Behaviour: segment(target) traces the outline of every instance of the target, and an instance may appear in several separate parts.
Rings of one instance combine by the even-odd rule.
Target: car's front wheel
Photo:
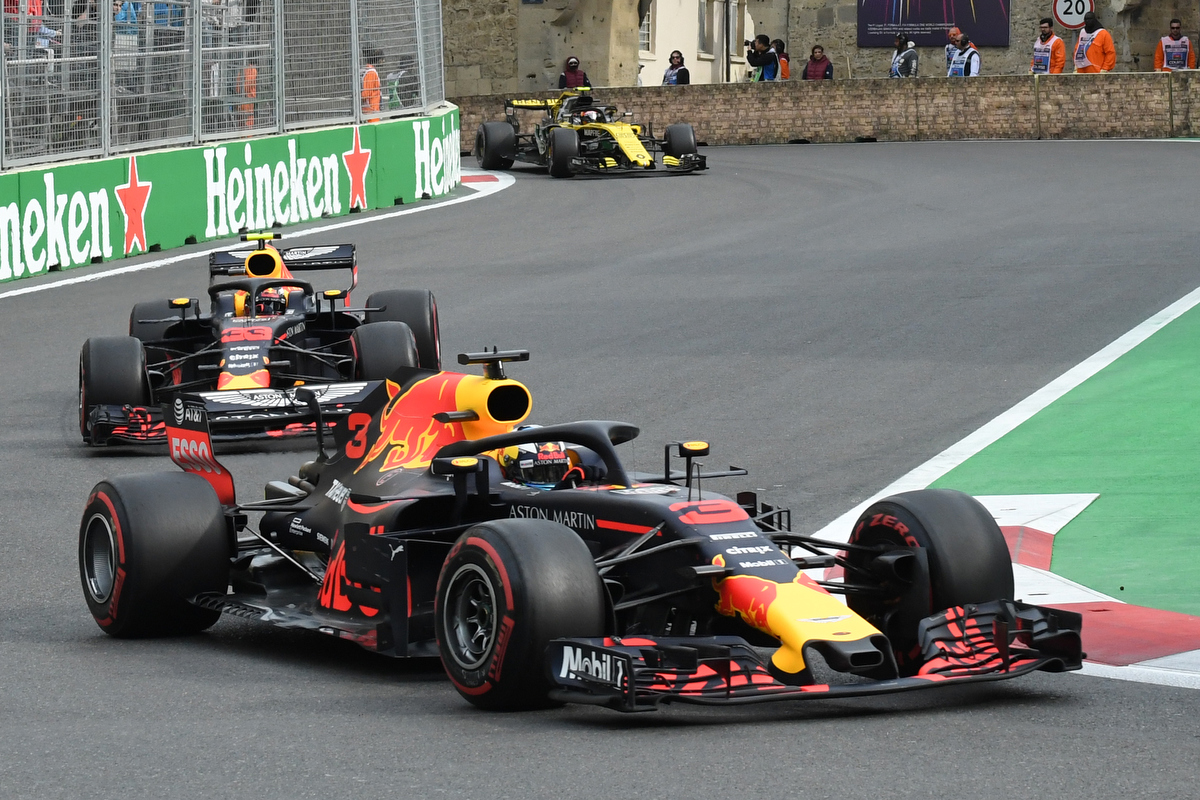
[[[221,612],[197,607],[188,601],[200,593],[226,594],[230,564],[230,541],[221,505],[213,488],[201,477],[185,473],[159,473],[124,476],[101,482],[93,488],[81,520],[79,536],[79,568],[85,599],[97,624],[110,635],[122,638],[196,633],[214,625]]]
[[[485,122],[478,127],[475,146],[475,155],[480,168],[488,170],[504,170],[511,167],[516,153],[516,141],[514,129],[511,124],[504,122]]]
[[[849,570],[856,583],[867,576],[878,576],[879,591],[847,595],[848,605],[889,637],[901,674],[912,674],[920,665],[917,636],[919,620],[935,612],[966,604],[1013,598],[1014,583],[1011,559],[1003,534],[987,510],[970,495],[947,489],[929,489],[898,494],[873,503],[857,520],[849,543],[876,547],[888,551],[912,550],[917,557],[906,566],[894,567],[895,563],[863,550],[848,551]]]
[[[79,420],[80,432],[85,441],[90,441],[91,435],[88,419],[91,408],[98,405],[145,406],[150,400],[144,349],[141,342],[132,336],[119,337],[93,337],[88,339],[81,350],[79,370]]]
[[[557,127],[550,131],[548,154],[548,163],[549,173],[552,177],[561,178],[570,177],[575,173],[571,161],[579,155],[579,137],[577,131],[569,128]]]
[[[668,126],[665,130],[663,152],[667,155],[678,157],[683,155],[696,154],[698,151],[695,133],[691,124],[681,123]]]
[[[474,526],[461,536],[443,565],[438,582],[435,612],[436,635],[442,662],[454,686],[468,702],[485,709],[531,709],[551,705],[544,661],[548,642],[561,637],[594,637],[604,635],[604,591],[589,549],[574,531],[554,522],[542,520],[501,520]]]

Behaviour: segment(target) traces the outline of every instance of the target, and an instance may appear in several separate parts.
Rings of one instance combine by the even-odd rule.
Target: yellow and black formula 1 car
[[[547,167],[551,176],[562,178],[579,173],[624,174],[663,170],[669,173],[687,173],[706,169],[706,157],[698,154],[695,133],[691,125],[684,123],[668,125],[662,139],[655,138],[649,126],[634,124],[626,120],[632,113],[621,114],[616,107],[599,105],[587,90],[563,92],[556,100],[510,99],[505,102],[506,122],[484,122],[478,129],[474,152],[481,168],[490,170],[509,169],[515,160]],[[535,123],[531,132],[522,133],[517,111],[544,111],[544,116]]]

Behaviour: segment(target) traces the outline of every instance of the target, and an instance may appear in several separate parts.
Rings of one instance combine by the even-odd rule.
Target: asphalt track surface
[[[746,466],[750,485],[794,509],[797,529],[811,531],[957,440],[1200,284],[1195,264],[1195,211],[1185,187],[1200,168],[1196,144],[1129,142],[836,145],[709,149],[709,173],[668,179],[558,181],[520,169],[515,186],[493,197],[321,236],[358,242],[363,288],[430,287],[440,302],[444,354],[493,345],[531,349],[533,360],[510,370],[533,390],[535,420],[624,419],[643,427],[632,461],[649,471],[667,439],[706,438],[714,444],[709,467]],[[890,697],[722,710],[672,709],[633,717],[587,707],[506,715],[477,713],[457,696],[433,662],[392,662],[333,639],[229,619],[197,638],[131,642],[108,639],[88,617],[76,574],[77,523],[88,489],[105,475],[171,468],[162,452],[85,450],[76,430],[77,353],[87,336],[123,333],[134,301],[204,292],[204,263],[194,261],[0,301],[0,466],[4,553],[0,576],[0,796],[49,798],[622,797],[1190,797],[1200,759],[1200,692],[1075,675],[1036,675],[1005,683]],[[310,451],[305,443],[225,451],[246,498],[267,479],[289,475]]]

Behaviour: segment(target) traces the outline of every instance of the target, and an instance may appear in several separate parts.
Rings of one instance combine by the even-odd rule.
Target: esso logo
[[[1088,13],[1094,11],[1094,0],[1054,0],[1053,7],[1054,18],[1061,27],[1072,30],[1082,28],[1084,24],[1084,16]]]
[[[229,343],[247,341],[268,341],[272,339],[273,333],[271,328],[263,326],[252,326],[243,328],[238,327],[225,329],[222,333],[221,339],[222,343]]]
[[[174,462],[187,471],[192,472],[201,472],[221,474],[221,470],[211,456],[207,442],[199,439],[183,438],[171,436],[171,457]]]

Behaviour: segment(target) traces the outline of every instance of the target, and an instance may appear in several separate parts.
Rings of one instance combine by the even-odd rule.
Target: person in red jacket
[[[1034,43],[1030,72],[1034,74],[1062,74],[1065,63],[1065,44],[1053,31],[1053,20],[1048,17],[1040,19],[1039,32],[1039,37]]]
[[[1196,65],[1195,51],[1191,48],[1189,38],[1182,35],[1182,24],[1180,18],[1175,18],[1170,21],[1169,35],[1159,40],[1155,55],[1155,71],[1171,71],[1179,69],[1194,69]]]
[[[566,61],[564,70],[560,75],[558,85],[558,89],[592,88],[586,72],[580,69],[580,62],[578,58],[574,56],[570,56]]]
[[[1111,35],[1101,26],[1095,13],[1088,11],[1084,17],[1084,28],[1080,31],[1074,51],[1075,73],[1106,73],[1112,71],[1116,64],[1115,48]]]

